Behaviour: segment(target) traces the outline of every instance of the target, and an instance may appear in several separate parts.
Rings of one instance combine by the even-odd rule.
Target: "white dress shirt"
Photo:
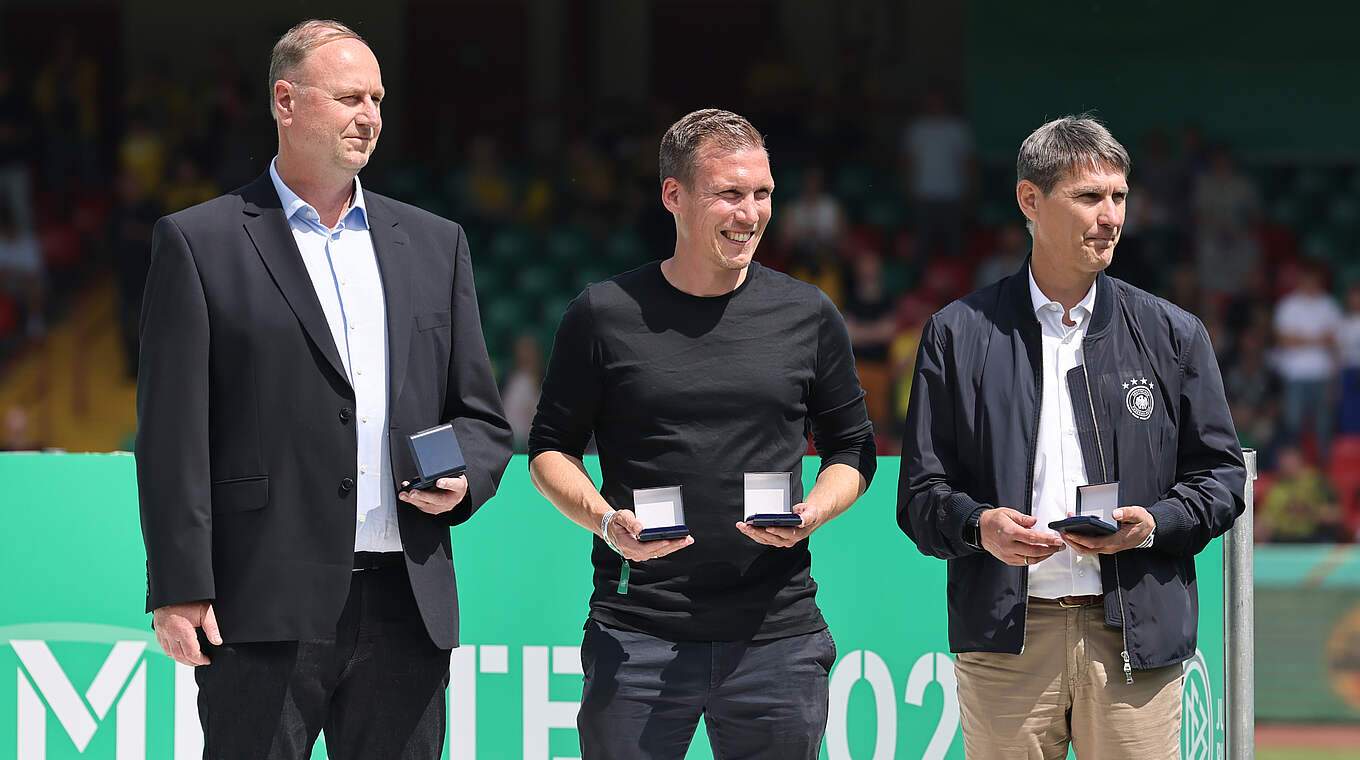
[[[332,230],[323,225],[316,210],[285,185],[276,170],[277,157],[270,165],[270,174],[355,395],[354,421],[357,439],[355,551],[396,552],[403,549],[396,520],[396,499],[390,461],[387,415],[388,354],[384,288],[370,234],[361,184],[355,177],[353,201]]]
[[[1047,524],[1065,518],[1076,510],[1076,487],[1101,480],[1098,470],[1088,477],[1079,443],[1067,379],[1069,371],[1083,364],[1082,344],[1095,303],[1096,289],[1094,282],[1085,296],[1069,313],[1074,326],[1063,325],[1064,306],[1044,296],[1030,271],[1029,284],[1033,307],[1042,331],[1042,395],[1033,480],[1032,513],[1038,520],[1033,529],[1056,535]],[[1097,555],[1079,555],[1069,547],[1032,566],[1029,572],[1029,595],[1051,599],[1071,595],[1090,595],[1103,593],[1099,561]]]

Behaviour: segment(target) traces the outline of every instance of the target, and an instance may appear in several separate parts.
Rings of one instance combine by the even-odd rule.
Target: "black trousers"
[[[388,758],[435,760],[441,756],[446,730],[446,691],[449,678],[450,650],[436,648],[425,630],[403,565],[354,572],[349,596],[333,636],[303,641],[210,645],[199,635],[211,664],[195,668],[206,760],[306,760],[319,734],[324,731],[328,756],[333,760]]]
[[[674,642],[639,633],[616,630],[590,620],[586,627],[582,648],[584,684],[578,724],[583,760],[683,760],[702,714],[715,760],[817,760],[824,733],[828,710],[828,674],[836,658],[835,646],[828,630],[767,641],[709,642]]]

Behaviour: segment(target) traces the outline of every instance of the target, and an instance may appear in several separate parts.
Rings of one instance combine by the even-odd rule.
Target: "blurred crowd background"
[[[718,105],[745,114],[766,134],[776,180],[774,218],[757,255],[762,263],[821,286],[846,315],[882,454],[896,454],[921,324],[947,302],[1019,269],[1030,244],[1014,200],[1014,154],[1022,138],[1046,119],[1092,109],[1133,154],[1128,216],[1111,273],[1196,313],[1211,332],[1242,444],[1260,451],[1256,537],[1271,542],[1355,542],[1360,531],[1360,251],[1360,100],[1344,95],[1360,70],[1349,35],[1360,15],[1348,2],[1313,3],[1306,14],[1256,0],[1234,3],[1230,14],[1214,2],[1056,0],[1041,7],[986,0],[953,4],[859,0],[466,0],[451,2],[236,3],[230,15],[153,0],[126,3],[8,0],[0,15],[0,449],[129,449],[135,426],[136,327],[153,223],[159,217],[240,186],[264,170],[275,149],[265,77],[270,44],[293,23],[312,14],[339,17],[368,37],[385,69],[384,133],[364,185],[464,224],[473,252],[485,332],[521,448],[558,318],[583,285],[670,254],[674,224],[660,204],[655,150],[664,128],[689,109]]]

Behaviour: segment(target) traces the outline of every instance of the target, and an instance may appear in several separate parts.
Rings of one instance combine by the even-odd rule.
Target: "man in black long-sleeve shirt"
[[[845,325],[833,304],[820,290],[751,262],[770,218],[773,183],[762,137],[742,116],[712,109],[688,114],[669,129],[661,145],[662,202],[677,220],[674,256],[590,286],[570,305],[559,328],[529,441],[531,474],[538,489],[566,516],[594,533],[594,592],[582,648],[585,682],[578,724],[584,758],[683,758],[701,714],[716,753],[724,757],[817,758],[827,716],[827,676],[836,653],[815,599],[807,536],[854,503],[873,477],[875,447]],[[743,522],[744,473],[789,472],[800,526],[760,527]],[[634,490],[681,485],[689,537],[639,542],[642,524],[632,511]],[[803,498],[800,467],[810,431],[823,462],[815,487]],[[592,433],[600,455],[603,486],[597,491],[579,460]]]

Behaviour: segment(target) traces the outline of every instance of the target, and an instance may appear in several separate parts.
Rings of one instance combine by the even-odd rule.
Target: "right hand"
[[[223,643],[211,603],[205,600],[164,606],[153,611],[153,626],[159,643],[166,654],[179,663],[191,666],[207,665],[211,662],[201,651],[196,628],[202,628],[209,642],[219,646]]]
[[[667,555],[693,544],[695,540],[690,536],[673,539],[666,539],[644,542],[638,541],[637,536],[645,527],[631,510],[618,510],[608,526],[610,539],[627,560],[641,562]]]
[[[1038,519],[1009,508],[993,508],[982,513],[979,523],[980,540],[984,549],[1003,562],[1011,566],[1033,565],[1064,549],[1066,545],[1060,537],[1032,529]]]

